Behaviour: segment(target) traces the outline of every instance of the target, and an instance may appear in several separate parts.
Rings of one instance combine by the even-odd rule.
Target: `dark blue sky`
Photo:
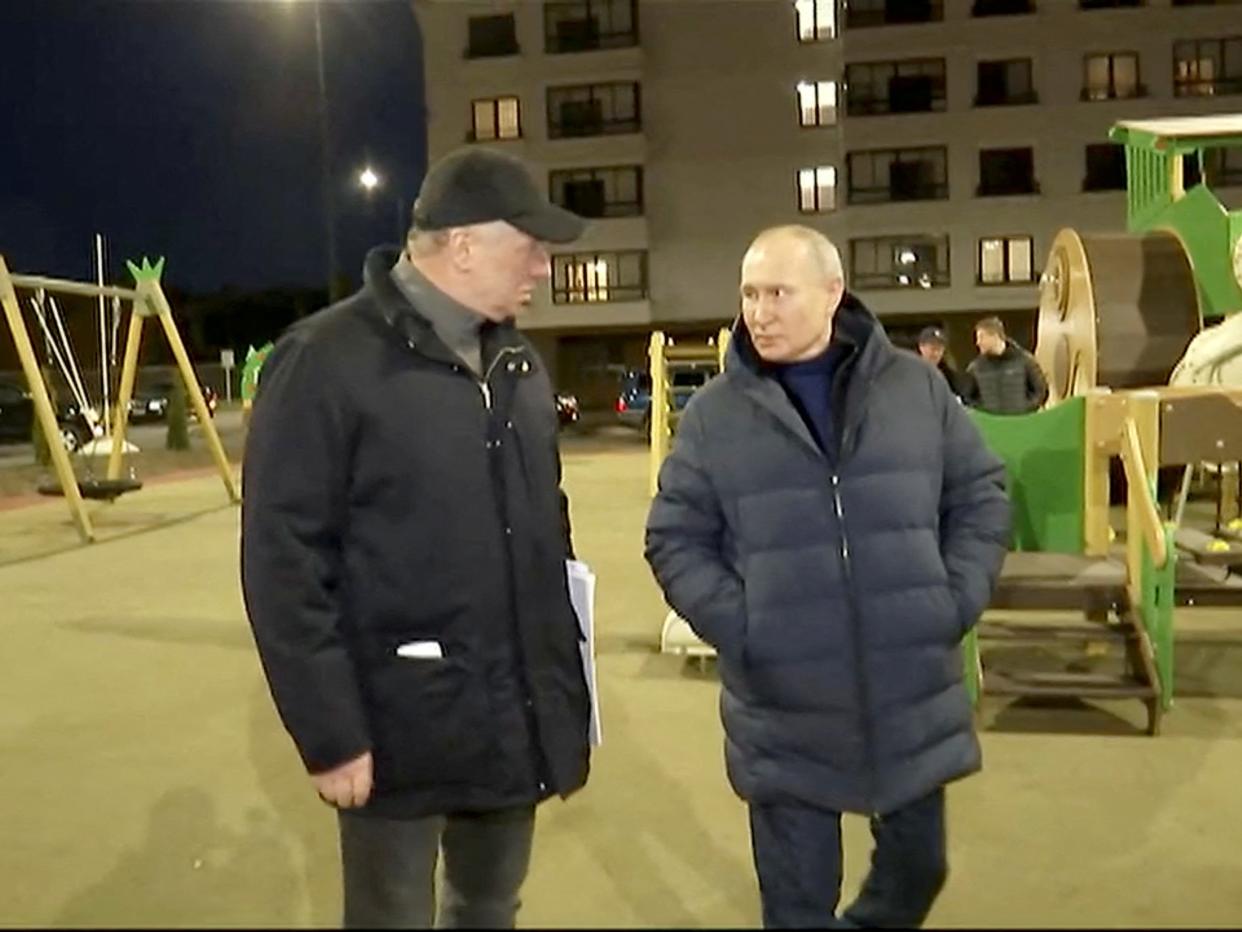
[[[108,236],[113,268],[141,253],[166,255],[170,283],[192,290],[324,284],[327,279],[313,4],[301,0],[0,0],[0,249],[13,270],[89,278],[94,232]],[[420,35],[409,0],[333,0],[322,3],[340,270],[356,279],[367,246],[396,239],[398,196],[407,211],[426,164]],[[369,199],[355,179],[368,159],[385,181]]]

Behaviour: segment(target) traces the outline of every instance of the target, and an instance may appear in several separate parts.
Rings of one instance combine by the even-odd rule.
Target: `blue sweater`
[[[832,396],[833,382],[838,366],[848,352],[848,346],[834,340],[820,355],[809,360],[782,365],[777,368],[776,377],[807,424],[821,449],[832,452],[834,446],[834,433]]]

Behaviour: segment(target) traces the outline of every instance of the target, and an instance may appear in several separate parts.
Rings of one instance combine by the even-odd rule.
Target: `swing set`
[[[141,266],[126,262],[136,284],[134,289],[11,273],[0,255],[0,299],[33,400],[36,417],[48,446],[57,481],[39,488],[42,493],[64,495],[82,541],[94,541],[94,528],[85,505],[86,499],[112,501],[143,486],[135,477],[122,475],[125,453],[137,449],[125,442],[144,326],[148,318],[155,318],[161,326],[174,357],[189,400],[205,436],[231,502],[240,502],[240,491],[160,282],[164,261],[161,257],[153,266],[144,257]],[[17,298],[17,288],[32,291],[31,307],[52,357],[93,437],[89,452],[109,455],[105,475],[98,478],[90,468],[81,479],[76,475],[67,445],[59,441],[62,431]],[[103,389],[102,406],[92,406],[55,294],[97,297],[101,302],[100,351]],[[132,305],[115,404],[110,397],[109,355],[114,359],[124,302]],[[111,354],[102,300],[112,299]]]

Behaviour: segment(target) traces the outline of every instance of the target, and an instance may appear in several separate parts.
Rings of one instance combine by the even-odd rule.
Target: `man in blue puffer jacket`
[[[728,776],[736,792],[748,803],[765,926],[916,926],[924,920],[947,876],[943,786],[980,768],[981,758],[963,678],[960,642],[988,604],[1005,553],[1010,517],[1002,467],[939,375],[911,353],[894,348],[871,313],[845,290],[839,254],[827,238],[807,227],[766,230],[751,246],[742,264],[742,310],[723,374],[698,392],[682,416],[674,450],[664,464],[647,526],[646,555],[671,606],[719,653]],[[871,870],[858,900],[836,918],[842,867],[840,813],[867,813],[876,842]]]

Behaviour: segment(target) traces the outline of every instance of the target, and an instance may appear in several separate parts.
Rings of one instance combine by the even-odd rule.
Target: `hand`
[[[338,808],[351,808],[363,806],[369,798],[372,788],[373,767],[372,756],[369,751],[331,770],[310,775],[320,797],[324,802]]]

